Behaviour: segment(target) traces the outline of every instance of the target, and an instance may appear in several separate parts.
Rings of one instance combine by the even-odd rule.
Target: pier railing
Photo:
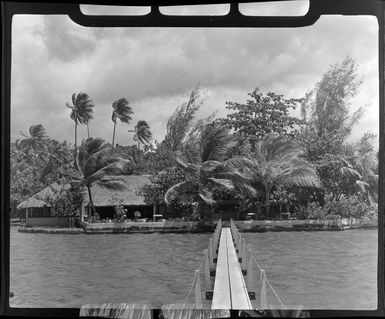
[[[213,234],[210,238],[208,248],[203,251],[203,256],[200,262],[199,267],[195,270],[195,274],[191,288],[184,304],[186,305],[191,295],[193,290],[195,290],[195,304],[196,308],[202,308],[204,304],[202,300],[201,277],[204,276],[204,280],[205,294],[204,293],[205,300],[211,300],[213,295],[213,286],[216,268],[216,264],[218,255],[218,248],[222,227],[222,223],[220,219],[217,224]]]
[[[234,242],[236,246],[236,249],[243,273],[246,278],[246,283],[251,301],[255,299],[255,303],[259,308],[264,309],[268,308],[268,301],[267,303],[268,296],[272,295],[278,303],[274,302],[274,309],[278,306],[283,309],[287,308],[267,278],[265,269],[261,268],[256,259],[250,246],[246,244],[246,241],[238,230],[233,220],[230,220],[230,227]],[[259,287],[259,298],[256,291]],[[258,273],[254,273],[255,270],[260,273],[258,277]],[[259,306],[257,301],[259,299]]]
[[[265,269],[261,268],[256,259],[251,249],[246,243],[245,238],[241,235],[232,219],[230,222],[230,231],[237,255],[239,263],[247,290],[248,296],[254,309],[265,309],[269,308],[268,301],[268,297],[272,296],[275,300],[269,304],[275,308],[287,309],[284,304],[267,278]],[[219,245],[221,238],[222,224],[221,220],[219,220],[214,232],[209,241],[208,248],[204,250],[199,266],[195,271],[194,279],[190,290],[184,304],[184,307],[190,299],[194,290],[195,304],[196,309],[205,308],[212,302],[214,291],[214,285],[217,267]]]

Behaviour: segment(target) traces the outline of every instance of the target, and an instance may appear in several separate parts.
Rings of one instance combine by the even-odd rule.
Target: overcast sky
[[[77,25],[65,16],[34,16],[22,15],[13,17],[12,50],[11,114],[11,141],[21,137],[20,131],[27,133],[30,125],[42,124],[51,138],[73,142],[74,126],[65,103],[70,102],[72,93],[86,92],[95,103],[94,118],[90,124],[90,134],[111,141],[113,124],[111,120],[112,102],[121,97],[127,97],[134,111],[133,120],[129,125],[118,123],[116,140],[118,144],[132,144],[132,133],[127,132],[140,120],[147,120],[156,140],[161,141],[166,133],[166,121],[178,105],[187,100],[191,91],[199,84],[205,101],[197,117],[205,117],[217,109],[219,117],[226,114],[225,101],[244,102],[251,91],[256,87],[292,98],[303,97],[305,92],[313,87],[330,65],[341,61],[348,55],[352,56],[358,64],[358,72],[363,80],[359,93],[352,102],[352,111],[363,105],[367,106],[365,116],[352,134],[351,140],[358,139],[366,130],[378,134],[378,69],[377,22],[374,17],[351,17],[333,16],[323,17],[313,26],[301,28],[273,29],[215,29],[169,28],[165,29],[133,28],[87,28]],[[82,125],[79,129],[79,139],[86,137],[86,128]]]

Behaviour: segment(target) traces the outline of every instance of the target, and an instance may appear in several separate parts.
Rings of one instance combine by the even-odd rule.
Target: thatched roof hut
[[[48,207],[50,206],[44,199],[48,197],[52,197],[57,196],[57,192],[61,190],[63,186],[63,185],[60,185],[56,183],[52,183],[52,184],[45,188],[28,199],[24,201],[17,206],[18,209],[32,208],[37,208]],[[69,184],[65,185],[64,186],[65,190],[66,189],[67,189],[71,186]]]
[[[125,185],[125,188],[118,190],[114,190],[101,187],[96,184],[92,185],[91,190],[93,202],[95,206],[113,206],[119,203],[124,206],[140,206],[147,205],[144,201],[144,197],[139,194],[140,189],[147,184],[152,184],[148,176],[134,175],[128,175],[126,176],[120,176],[120,177]],[[89,203],[88,193],[86,193],[84,199],[84,203]]]
[[[101,187],[95,183],[91,188],[91,192],[94,205],[96,207],[101,218],[113,218],[116,205],[123,205],[127,210],[130,217],[136,210],[140,210],[143,216],[152,217],[153,213],[153,206],[145,203],[144,198],[140,193],[140,190],[144,185],[152,183],[148,176],[130,175],[126,176],[119,176],[125,187],[119,190],[115,190]],[[54,198],[64,186],[66,190],[70,188],[70,184],[62,185],[53,183],[17,206],[18,209],[26,209],[26,217],[37,218],[42,217],[46,218],[56,216],[55,212],[45,200],[48,197]],[[82,219],[85,209],[90,209],[87,189],[84,187],[84,192],[83,203],[80,208]]]
[[[120,176],[120,177],[125,185],[125,188],[118,190],[114,190],[100,187],[99,185],[95,184],[91,187],[92,197],[95,206],[115,206],[118,202],[125,206],[135,206],[148,205],[144,202],[144,198],[139,193],[140,190],[144,185],[152,183],[151,182],[148,176],[132,175],[125,176]],[[49,196],[55,196],[56,192],[62,189],[63,186],[56,183],[54,183],[44,189],[18,205],[17,209],[29,208],[33,207],[35,208],[46,207],[50,205],[43,200]],[[88,204],[89,200],[87,191],[84,189],[84,203]],[[64,186],[67,189],[71,186],[68,184]]]

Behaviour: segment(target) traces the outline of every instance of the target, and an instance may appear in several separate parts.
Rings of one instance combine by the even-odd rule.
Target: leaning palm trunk
[[[87,133],[88,139],[90,137],[89,128],[89,126],[88,121],[86,125],[87,125]]]
[[[88,196],[89,194],[89,200],[92,208],[93,214],[93,216],[96,216],[96,210],[93,203],[92,199],[91,188],[90,186],[87,186]]]
[[[269,219],[270,217],[270,193],[273,186],[267,182],[268,183],[264,183],[265,192],[266,192],[265,198],[266,212],[266,219]]]
[[[114,122],[113,132],[112,145],[111,150],[113,150],[114,146],[115,134],[116,126],[116,122]]]
[[[74,139],[75,137],[74,146],[74,165],[76,169],[78,168],[77,163],[77,126],[78,126],[76,122],[75,123],[75,134]]]

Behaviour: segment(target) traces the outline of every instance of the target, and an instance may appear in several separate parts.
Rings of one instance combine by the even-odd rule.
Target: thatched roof
[[[119,201],[122,205],[131,206],[147,205],[144,201],[144,197],[138,194],[140,188],[147,184],[152,184],[148,176],[134,175],[128,175],[126,176],[121,176],[122,180],[125,184],[125,188],[120,190],[114,190],[103,188],[96,184],[92,185],[91,189],[92,199],[95,206],[115,206]],[[88,204],[89,201],[87,192],[84,199],[84,203]]]
[[[31,207],[38,208],[45,207],[49,206],[47,202],[44,201],[45,198],[49,196],[52,197],[57,191],[61,190],[63,186],[56,183],[54,183],[49,186],[34,195],[17,206],[18,209],[29,208],[33,208]],[[66,190],[67,189],[71,186],[69,184],[64,186]]]
[[[132,175],[127,176],[120,176],[125,185],[125,188],[120,190],[114,190],[103,188],[96,184],[94,184],[91,188],[93,202],[95,206],[114,206],[120,201],[122,205],[131,206],[147,205],[144,201],[143,196],[137,194],[142,186],[152,183],[151,182],[148,176]],[[52,189],[59,190],[61,186],[56,183],[54,183],[49,186],[20,204],[16,207],[19,208],[44,207],[49,206],[43,199],[49,196],[53,196],[54,193]],[[89,201],[87,191],[84,189],[84,202],[86,206]],[[70,187],[69,184],[64,187]]]

